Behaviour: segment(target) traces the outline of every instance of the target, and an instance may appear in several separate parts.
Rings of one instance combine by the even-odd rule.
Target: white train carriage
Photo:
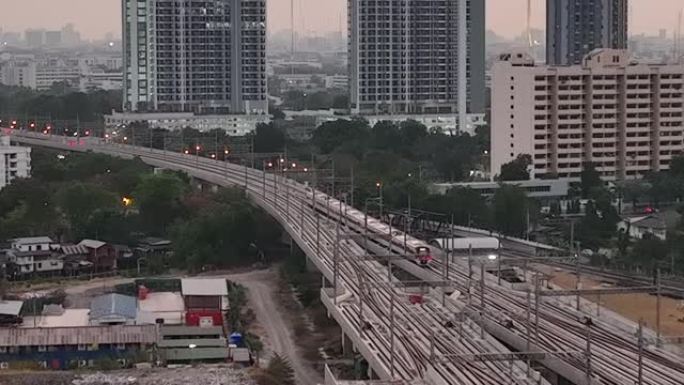
[[[430,241],[430,245],[437,247],[456,256],[470,256],[480,257],[484,256],[491,260],[496,260],[499,256],[501,245],[499,239],[492,237],[471,237],[461,238],[451,237],[449,238],[438,238]]]

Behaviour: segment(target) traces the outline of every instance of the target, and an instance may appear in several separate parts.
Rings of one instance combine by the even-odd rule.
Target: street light
[[[383,185],[381,181],[377,181],[379,182],[376,182],[376,186],[379,190],[379,196],[380,213],[380,218],[382,221],[383,209]]]

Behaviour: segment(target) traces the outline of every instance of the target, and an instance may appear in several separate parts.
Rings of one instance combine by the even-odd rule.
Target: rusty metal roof
[[[97,326],[42,328],[6,328],[0,329],[0,346],[38,346],[61,345],[98,344],[121,344],[126,343],[131,344],[138,343],[149,344],[157,342],[157,325],[118,325],[116,326]]]

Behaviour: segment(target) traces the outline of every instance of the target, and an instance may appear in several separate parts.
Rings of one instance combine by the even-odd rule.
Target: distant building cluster
[[[40,91],[50,90],[55,84],[64,84],[69,88],[84,92],[96,90],[122,90],[122,60],[119,54],[113,52],[87,53],[73,55],[65,53],[27,53],[14,51],[0,53],[0,83],[9,86],[23,87]]]

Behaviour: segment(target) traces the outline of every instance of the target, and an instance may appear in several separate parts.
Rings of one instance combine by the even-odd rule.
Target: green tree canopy
[[[518,155],[516,159],[501,166],[501,173],[498,178],[503,181],[514,181],[529,180],[530,176],[528,168],[532,163],[532,159],[530,155],[526,154]]]
[[[495,229],[507,235],[522,237],[526,232],[527,228],[527,220],[528,214],[533,217],[535,214],[525,191],[517,186],[503,185],[495,192],[492,202],[492,209],[493,221]]]
[[[171,173],[164,173],[156,175],[147,175],[143,177],[133,193],[134,203],[139,209],[142,224],[151,232],[163,233],[174,221],[183,214],[183,207],[181,201],[182,197],[188,188],[187,184],[176,175]]]

